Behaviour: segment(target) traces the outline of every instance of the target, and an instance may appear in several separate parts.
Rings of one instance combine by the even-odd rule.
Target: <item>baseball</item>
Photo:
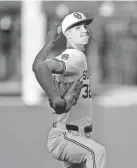
[[[57,33],[60,34],[61,34],[62,30],[62,28],[63,27],[59,26],[57,28]]]

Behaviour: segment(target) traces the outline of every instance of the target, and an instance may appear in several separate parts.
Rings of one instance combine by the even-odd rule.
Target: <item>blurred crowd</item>
[[[20,69],[20,65],[19,65],[21,60],[20,59],[20,36],[21,38],[20,31],[20,18],[19,20],[20,14],[13,11],[10,12],[12,13],[2,13],[0,17],[0,81],[16,80],[20,80],[20,72],[19,74]]]
[[[135,2],[117,2],[114,7],[114,3],[109,3],[107,7],[107,8],[102,7],[101,12],[100,22],[99,27],[98,25],[99,30],[96,29],[98,34],[97,41],[98,61],[99,67],[98,65],[99,77],[100,75],[99,80],[100,83],[109,84],[115,84],[136,85],[137,83],[137,28],[137,3]]]
[[[90,72],[91,80],[94,86],[98,84],[116,84],[137,85],[137,21],[137,1],[120,1],[122,2],[117,1],[113,2],[109,1],[104,1],[91,3],[91,7],[93,4],[95,9],[90,11],[90,6],[88,9],[84,9],[84,14],[89,16],[93,14],[94,18],[93,26],[90,27],[90,31],[92,35],[93,40],[88,49],[88,56],[90,67]],[[21,44],[21,9],[19,10],[11,10],[4,12],[4,9],[0,14],[0,84],[4,82],[15,81],[21,83]],[[67,2],[61,2],[63,5],[58,9],[52,14],[48,14],[46,10],[44,11],[47,15],[48,19],[48,29],[53,21],[61,22],[60,21],[64,14],[68,12],[68,8],[63,4],[67,4]],[[63,36],[60,42],[59,42],[54,51],[57,53],[61,51],[65,46],[64,40]],[[81,6],[80,10],[82,8],[81,3],[76,2],[75,8],[77,11],[77,7]],[[44,2],[44,5],[50,5],[51,2]],[[89,7],[90,2],[84,2],[88,4]],[[71,10],[74,10],[74,5]]]

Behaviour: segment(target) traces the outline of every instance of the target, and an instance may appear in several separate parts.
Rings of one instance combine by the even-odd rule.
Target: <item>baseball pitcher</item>
[[[104,147],[90,138],[90,134],[92,131],[92,113],[91,108],[92,98],[88,72],[86,52],[87,45],[89,42],[90,35],[89,37],[88,25],[94,20],[92,18],[88,18],[83,14],[79,12],[73,12],[65,17],[62,22],[61,26],[55,25],[48,33],[47,38],[47,42],[40,52],[39,52],[34,61],[33,66],[33,70],[35,74],[36,78],[41,86],[47,94],[51,108],[55,109],[54,110],[54,121],[53,126],[49,134],[47,142],[47,146],[49,151],[54,158],[58,160],[62,161],[64,168],[73,167],[77,164],[81,165],[84,163],[87,168],[106,168],[106,152]],[[54,58],[48,59],[47,60],[47,56],[53,47],[56,43],[58,39],[62,34],[66,37],[66,49],[59,55]]]

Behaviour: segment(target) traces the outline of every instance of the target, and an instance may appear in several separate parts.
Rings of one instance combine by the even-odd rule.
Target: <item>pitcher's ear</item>
[[[65,35],[67,39],[72,39],[70,34],[70,30],[67,30],[64,35]]]

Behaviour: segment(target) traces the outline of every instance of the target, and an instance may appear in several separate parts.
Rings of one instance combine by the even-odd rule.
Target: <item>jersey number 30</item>
[[[88,85],[89,84],[85,84],[84,83],[83,88],[84,89],[82,97],[85,98],[91,98],[91,91],[90,84]]]

